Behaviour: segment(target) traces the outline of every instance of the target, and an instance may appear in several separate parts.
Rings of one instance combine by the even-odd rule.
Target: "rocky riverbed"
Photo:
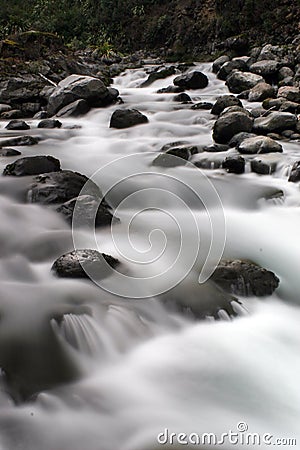
[[[298,437],[298,343],[298,249],[300,160],[299,156],[300,124],[298,118],[300,110],[299,69],[296,52],[266,44],[246,56],[218,58],[213,64],[164,64],[156,60],[117,75],[110,87],[100,75],[88,73],[66,73],[56,85],[36,88],[31,81],[19,91],[12,81],[0,89],[2,106],[0,200],[4,218],[0,230],[1,242],[0,365],[3,369],[0,414],[0,443],[3,449],[46,450],[107,450],[119,447],[130,450],[154,448],[158,433],[167,427],[176,432],[191,432],[199,429],[221,433],[233,428],[243,418],[256,433],[268,431],[277,437]],[[25,107],[34,98],[35,109]]]

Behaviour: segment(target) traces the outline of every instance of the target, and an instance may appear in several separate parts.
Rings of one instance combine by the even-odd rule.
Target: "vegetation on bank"
[[[299,0],[210,0],[50,0],[0,0],[0,38],[4,39],[16,33],[33,29],[56,34],[72,49],[80,49],[89,46],[97,48],[104,54],[108,54],[114,49],[127,52],[131,52],[142,48],[153,49],[164,47],[177,54],[184,53],[200,53],[206,48],[231,36],[243,34],[252,43],[262,43],[268,39],[275,43],[288,43],[298,31],[299,15]]]

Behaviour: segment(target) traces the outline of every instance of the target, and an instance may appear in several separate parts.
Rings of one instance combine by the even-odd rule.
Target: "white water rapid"
[[[147,77],[145,69],[127,70],[113,81],[126,107],[138,109],[149,118],[149,123],[123,130],[109,129],[110,117],[118,105],[92,111],[80,119],[63,119],[63,129],[45,130],[35,129],[36,121],[29,121],[32,129],[21,134],[43,135],[43,140],[36,146],[19,148],[24,156],[51,155],[61,160],[62,168],[77,171],[93,179],[113,205],[120,220],[111,233],[110,227],[97,229],[95,235],[85,230],[75,230],[73,237],[69,226],[52,208],[24,203],[21,193],[28,177],[0,177],[0,352],[20,377],[15,381],[30,393],[32,385],[39,387],[38,392],[23,403],[22,398],[10,398],[4,377],[0,384],[0,450],[153,450],[157,448],[205,448],[197,445],[164,444],[157,441],[158,433],[214,433],[218,436],[231,430],[242,434],[237,424],[245,423],[249,433],[272,434],[271,448],[277,438],[298,440],[296,446],[287,442],[285,449],[300,448],[300,298],[299,289],[300,259],[300,185],[287,181],[289,171],[299,152],[299,143],[283,143],[284,153],[279,155],[276,173],[262,177],[247,170],[243,175],[228,174],[222,169],[201,170],[188,166],[163,169],[150,164],[164,144],[181,141],[194,145],[210,145],[214,117],[206,110],[192,110],[190,104],[183,105],[173,101],[174,94],[157,94],[157,90],[171,84],[174,77],[156,81],[148,88],[138,87]],[[225,242],[224,257],[249,259],[274,272],[280,280],[280,286],[271,297],[241,299],[242,305],[234,305],[239,316],[231,320],[225,312],[221,313],[222,320],[196,320],[189,311],[198,303],[219,306],[219,294],[207,283],[199,284],[198,279],[211,243],[212,229],[217,243],[213,257],[221,256]],[[55,259],[71,249],[76,248],[98,248],[123,262],[123,272],[103,280],[103,290],[88,280],[57,279],[50,269]],[[197,64],[197,68],[208,75],[208,88],[188,92],[193,101],[214,102],[218,96],[228,92],[225,84],[212,74],[210,64]],[[225,441],[224,445],[215,448],[270,448],[270,442],[233,445]],[[223,159],[228,153],[207,153],[207,158]],[[0,172],[12,159],[3,157],[0,162]],[[170,306],[173,301],[187,308],[182,311]],[[2,122],[1,136],[9,135]],[[206,155],[199,153],[193,157],[193,162]],[[160,301],[163,291],[166,304]],[[281,198],[271,196],[280,191]]]

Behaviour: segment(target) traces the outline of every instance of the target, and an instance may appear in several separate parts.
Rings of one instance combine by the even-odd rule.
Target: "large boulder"
[[[256,137],[256,134],[247,132],[240,132],[236,134],[230,139],[230,140],[228,144],[230,148],[231,147],[236,147],[243,141],[251,137]]]
[[[297,117],[292,114],[284,112],[273,112],[265,117],[261,117],[254,120],[254,124],[253,129],[256,133],[266,134],[276,132],[274,133],[280,132],[287,129],[294,129],[297,123]]]
[[[225,81],[228,77],[229,75],[235,71],[246,71],[247,69],[247,65],[244,60],[237,59],[239,60],[235,60],[229,61],[223,64],[217,74],[218,78]]]
[[[28,201],[32,203],[51,204],[64,203],[78,196],[85,185],[85,194],[98,197],[101,196],[101,192],[97,185],[90,180],[85,176],[76,172],[65,170],[49,173],[35,177],[32,183],[29,187],[27,194]]]
[[[58,111],[56,114],[57,117],[78,117],[83,115],[90,111],[90,107],[85,99],[79,99],[67,105]]]
[[[258,174],[263,175],[268,175],[274,172],[276,168],[276,164],[272,163],[269,163],[260,159],[256,159],[256,158],[252,160],[251,161],[250,165],[251,167],[251,171]]]
[[[14,131],[15,130],[26,130],[30,129],[30,127],[25,121],[15,120],[11,120],[6,126],[5,128],[8,130]]]
[[[212,67],[212,71],[215,73],[217,73],[223,65],[224,64],[230,60],[230,58],[226,55],[222,55],[213,62]]]
[[[242,112],[232,112],[222,116],[218,118],[214,125],[213,132],[213,138],[217,143],[224,144],[228,143],[233,136],[240,132],[251,132],[253,124],[253,120],[246,114]]]
[[[121,129],[128,128],[136,125],[148,123],[148,118],[136,109],[118,109],[112,114],[110,122],[110,128],[114,128]]]
[[[300,91],[299,87],[289,86],[283,86],[279,88],[278,93],[278,97],[282,97],[289,101],[293,102],[300,103]]]
[[[74,212],[74,209],[76,215],[74,223],[76,227],[79,226],[91,226],[93,225],[97,227],[107,226],[111,224],[113,220],[118,221],[117,217],[114,217],[109,208],[105,202],[100,204],[100,199],[96,197],[89,195],[81,195],[77,197],[66,202],[59,206],[56,210],[58,213],[62,214],[66,221],[70,224],[72,224]]]
[[[53,119],[44,119],[40,121],[38,125],[38,128],[44,128],[48,129],[61,128],[62,124],[60,121]]]
[[[213,281],[226,291],[234,295],[249,296],[258,296],[258,297],[271,295],[279,285],[279,280],[275,274],[249,261],[241,260],[225,260],[220,262],[213,275],[212,276]]]
[[[208,79],[206,75],[199,71],[193,71],[186,74],[181,75],[175,78],[173,82],[175,86],[178,86],[185,89],[202,89],[208,86]]]
[[[248,100],[251,102],[261,102],[266,99],[271,98],[275,96],[275,91],[273,87],[271,85],[264,82],[261,82],[257,84],[257,85],[250,89]]]
[[[236,97],[233,95],[225,95],[218,97],[216,101],[211,110],[212,115],[219,115],[223,112],[225,108],[232,106],[237,106],[241,107],[243,106],[241,100]]]
[[[283,150],[281,144],[270,138],[265,136],[258,136],[254,137],[251,137],[242,141],[237,148],[240,154],[253,154],[282,152]]]
[[[242,92],[250,89],[257,85],[260,82],[264,82],[264,78],[262,76],[247,72],[236,71],[231,73],[228,77],[226,81],[226,85],[227,85],[230,92],[238,94],[242,93]]]
[[[261,60],[254,63],[250,66],[250,71],[258,75],[259,75],[263,76],[266,80],[270,80],[274,79],[275,81],[278,76],[278,73],[281,66],[280,63],[275,60]]]
[[[58,258],[53,264],[52,269],[57,276],[67,278],[93,278],[100,279],[105,277],[111,273],[111,268],[114,268],[120,264],[118,260],[109,255],[90,249],[85,249],[81,250],[75,250],[65,254]]]
[[[36,175],[51,172],[56,172],[61,170],[59,160],[51,156],[45,156],[34,156],[21,158],[10,164],[6,166],[3,172],[4,175],[17,176]]]
[[[82,99],[86,100],[89,106],[94,107],[106,106],[109,102],[111,95],[109,90],[99,78],[87,76],[77,75],[74,74],[61,81],[49,97],[48,106],[48,111],[49,115],[53,115],[67,105],[77,100]]]

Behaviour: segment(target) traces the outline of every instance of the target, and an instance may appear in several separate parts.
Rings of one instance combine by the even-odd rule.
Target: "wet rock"
[[[299,133],[295,133],[291,135],[290,139],[293,140],[300,140],[300,134]]]
[[[251,164],[251,171],[258,174],[264,175],[268,175],[274,172],[276,168],[276,164],[269,164],[265,162],[260,159],[253,159],[250,164]]]
[[[148,118],[136,109],[118,109],[112,114],[110,124],[110,128],[124,129],[125,128],[131,127],[136,125],[148,123]]]
[[[184,93],[181,93],[177,95],[172,99],[176,102],[186,103],[190,103],[192,101],[190,96],[188,94]]]
[[[235,71],[246,71],[247,69],[247,64],[242,60],[233,60],[227,62],[223,64],[217,74],[218,78],[224,81]]]
[[[288,86],[282,86],[284,87],[280,87],[278,91],[278,97],[282,97],[292,102],[300,103],[300,90],[298,87]]]
[[[48,111],[49,115],[53,115],[67,105],[77,100],[82,99],[86,100],[90,107],[98,107],[106,105],[108,100],[110,97],[110,92],[100,79],[94,77],[77,75],[73,74],[61,81],[50,96],[48,104]]]
[[[61,128],[62,124],[60,121],[53,119],[45,119],[41,121],[40,121],[38,125],[38,128],[46,128],[48,129]]]
[[[214,170],[220,168],[222,165],[222,160],[207,158],[209,157],[205,157],[193,162],[193,163],[197,168],[204,169]]]
[[[17,150],[10,148],[0,148],[0,156],[6,157],[15,156],[21,155],[21,152]]]
[[[218,143],[223,144],[227,144],[233,136],[242,131],[247,132],[251,132],[253,124],[253,119],[249,118],[245,113],[239,112],[232,112],[218,118],[214,125],[213,132],[213,139]]]
[[[56,209],[57,212],[63,215],[66,221],[71,225],[73,220],[74,208],[77,214],[74,221],[74,226],[92,226],[101,227],[111,225],[112,221],[116,222],[119,221],[111,212],[109,208],[106,203],[100,205],[100,199],[96,197],[89,195],[81,195],[63,204]]]
[[[242,142],[246,139],[253,137],[257,137],[256,136],[254,133],[242,132],[236,134],[231,138],[231,139],[228,144],[231,147],[236,147]]]
[[[159,79],[163,79],[173,75],[176,73],[176,70],[174,66],[169,67],[165,68],[164,68],[154,72],[150,73],[146,81],[143,82],[140,87],[145,87],[149,86],[155,81]]]
[[[27,157],[21,158],[17,160],[13,163],[6,166],[2,175],[17,176],[38,175],[43,173],[60,171],[60,162],[55,158],[51,156],[33,156],[31,157]]]
[[[192,105],[191,109],[196,110],[211,110],[211,109],[213,106],[213,104],[209,102],[200,102],[193,105]]]
[[[185,165],[188,160],[191,156],[191,152],[190,147],[176,147],[168,150],[164,153],[162,153],[155,158],[152,163],[152,165],[156,166],[169,168],[178,166]]]
[[[112,272],[111,269],[116,267],[120,264],[118,260],[109,255],[90,249],[85,249],[81,250],[75,250],[65,254],[58,258],[53,264],[52,269],[58,277],[69,278],[88,278],[99,279],[104,278]]]
[[[12,110],[12,107],[10,105],[1,103],[0,106],[0,116],[3,113],[7,112]]]
[[[282,136],[288,139],[294,134],[294,131],[292,130],[285,130],[281,133],[282,135]]]
[[[284,66],[285,67],[281,67],[278,73],[279,80],[284,80],[286,78],[295,76],[294,75],[294,73],[292,69],[288,67]]]
[[[45,111],[40,111],[36,113],[33,117],[33,119],[40,120],[47,119],[48,117],[48,113]]]
[[[82,99],[80,99],[71,103],[59,110],[56,114],[57,117],[78,117],[84,115],[90,111],[90,107],[86,101]]]
[[[35,177],[32,184],[29,187],[27,194],[28,201],[32,203],[51,204],[64,203],[75,198],[80,194],[82,189],[86,185],[84,194],[96,197],[101,197],[101,192],[97,185],[90,180],[85,176],[76,172],[65,170],[49,173]]]
[[[259,297],[271,295],[279,285],[279,280],[275,274],[249,261],[241,260],[225,260],[220,262],[213,275],[212,276],[212,280],[226,291],[235,295],[248,296],[255,296]]]
[[[256,108],[251,109],[251,115],[255,118],[257,118],[268,114],[268,113],[264,108],[260,107]]]
[[[249,118],[253,119],[251,112],[250,112],[246,109],[242,107],[238,106],[228,106],[222,111],[219,117],[221,117],[229,113],[239,112],[244,114],[248,116]]]
[[[275,81],[278,76],[279,68],[280,70],[281,65],[280,63],[274,60],[261,60],[254,63],[250,66],[250,71],[258,75],[264,76],[263,77],[267,80],[273,80]]]
[[[212,108],[211,113],[215,115],[220,115],[226,107],[235,106],[243,107],[242,103],[238,98],[233,95],[224,95],[219,97],[215,103]]]
[[[292,168],[290,175],[288,179],[289,182],[299,182],[300,180],[300,161],[296,161],[298,162],[295,162]]]
[[[203,151],[212,153],[223,152],[228,151],[230,147],[228,145],[222,144],[213,143],[213,144],[208,145],[203,147]]]
[[[11,120],[6,126],[5,128],[8,130],[26,130],[30,129],[30,127],[25,121],[15,120]]]
[[[258,118],[254,120],[253,130],[257,133],[267,134],[274,132],[280,132],[286,129],[294,129],[296,125],[297,121],[297,117],[292,114],[284,112],[273,112],[265,117]]]
[[[38,144],[40,140],[39,138],[31,136],[18,136],[20,137],[15,137],[4,139],[0,141],[0,146],[4,147],[17,146],[30,146]]]
[[[9,119],[7,120],[14,119],[18,119],[23,117],[21,110],[14,109],[2,113],[1,116],[2,119]]]
[[[269,98],[265,99],[262,103],[263,108],[267,110],[271,109],[272,110],[279,110],[279,109],[284,102],[287,100],[282,97],[277,97],[279,98]]]
[[[228,157],[223,161],[222,166],[226,171],[230,173],[241,174],[245,172],[245,159],[240,156],[231,156],[233,157]]]
[[[300,104],[298,103],[292,102],[290,101],[286,101],[282,103],[279,109],[279,111],[285,112],[289,112],[293,114],[299,114],[300,112]]]
[[[230,92],[238,94],[244,91],[252,88],[258,84],[260,82],[264,82],[264,78],[259,75],[254,74],[249,72],[243,72],[238,71],[234,72],[227,78],[226,83]]]
[[[224,64],[230,60],[230,58],[226,55],[222,55],[213,62],[212,69],[213,73],[217,73],[223,65]]]
[[[269,153],[282,152],[283,150],[282,146],[274,140],[268,137],[264,136],[255,136],[257,137],[252,137],[244,140],[238,145],[237,150],[242,154],[250,154]]]
[[[202,89],[208,86],[208,79],[206,75],[199,71],[195,71],[176,77],[173,82],[175,86],[177,86],[181,87],[185,89]]]
[[[157,93],[161,94],[166,93],[179,93],[184,91],[184,88],[182,87],[170,85],[165,88],[162,88],[157,91]]]
[[[262,82],[260,83],[259,83],[251,89],[250,90],[248,98],[250,102],[261,102],[267,98],[271,98],[275,96],[275,91],[273,87],[266,83]]]

